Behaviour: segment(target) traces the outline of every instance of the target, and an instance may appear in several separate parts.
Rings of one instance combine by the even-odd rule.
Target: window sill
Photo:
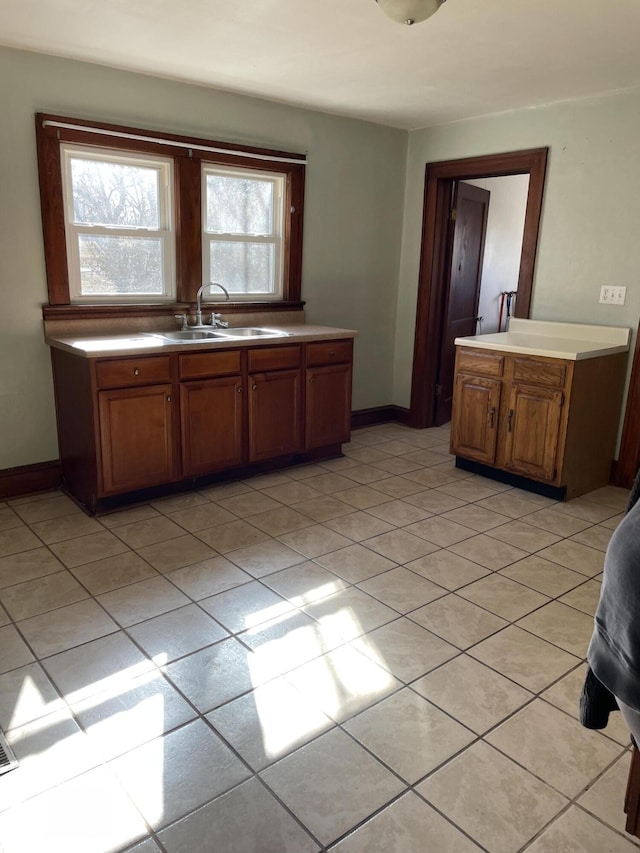
[[[44,305],[42,311],[44,320],[71,319],[117,319],[127,317],[162,317],[195,311],[195,304],[184,303],[155,304],[63,305]],[[257,301],[253,302],[211,301],[207,300],[203,305],[203,311],[217,310],[224,314],[265,313],[279,311],[302,311],[305,301]]]

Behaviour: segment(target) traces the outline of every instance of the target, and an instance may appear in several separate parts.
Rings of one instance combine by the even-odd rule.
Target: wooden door
[[[502,381],[495,379],[458,374],[456,378],[453,401],[451,436],[451,449],[452,453],[487,464],[494,464],[496,456],[498,421]]]
[[[249,457],[251,461],[258,461],[298,452],[302,447],[301,370],[295,369],[253,374],[249,376]]]
[[[480,291],[483,255],[490,195],[489,191],[463,182],[455,184],[453,210],[451,254],[445,313],[444,312],[435,405],[435,424],[439,425],[450,421],[454,382],[455,337],[475,335]]]
[[[349,440],[351,423],[351,364],[339,364],[308,368],[306,372],[306,428],[305,445],[308,449],[344,443]]]
[[[106,495],[126,492],[174,481],[176,477],[176,467],[173,393],[171,384],[101,391],[98,396],[101,451],[102,493]]]
[[[508,411],[506,415],[505,450],[505,469],[539,480],[554,481],[557,475],[556,463],[561,421],[561,411],[565,396],[562,391],[515,384],[511,388]]]
[[[180,387],[180,401],[182,456],[182,476],[191,476],[238,466],[243,463],[243,386],[240,376],[228,377],[182,383]]]

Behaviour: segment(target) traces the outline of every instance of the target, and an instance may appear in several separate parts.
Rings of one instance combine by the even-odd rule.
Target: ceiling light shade
[[[428,18],[436,12],[445,0],[376,0],[386,15],[395,21],[409,25],[422,21]]]

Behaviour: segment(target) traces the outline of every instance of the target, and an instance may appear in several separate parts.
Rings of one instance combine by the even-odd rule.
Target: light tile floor
[[[629,757],[627,732],[619,717],[602,733],[585,731],[577,721],[577,705],[606,545],[626,503],[627,493],[609,486],[564,505],[454,469],[445,427],[421,432],[385,424],[355,432],[342,458],[212,487],[89,520],[64,494],[44,494],[0,504],[0,723],[20,761],[20,768],[0,778],[0,848],[6,853],[103,853],[117,851],[184,853],[417,853],[634,851],[640,843],[624,834],[623,800]]]

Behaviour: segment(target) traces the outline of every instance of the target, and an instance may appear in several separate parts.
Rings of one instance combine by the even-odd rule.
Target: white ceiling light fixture
[[[375,0],[389,18],[395,21],[408,25],[412,25],[427,19],[435,13],[446,0]]]

